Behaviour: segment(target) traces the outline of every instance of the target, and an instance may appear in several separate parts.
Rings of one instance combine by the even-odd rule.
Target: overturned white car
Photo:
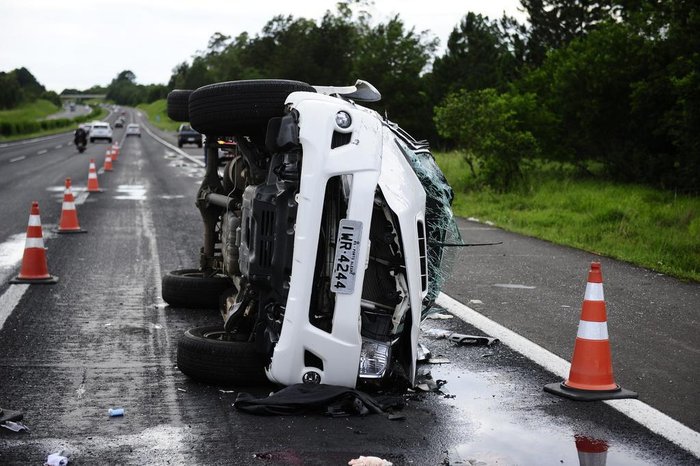
[[[169,116],[176,121],[189,121],[193,128],[205,135],[206,174],[198,193],[197,205],[204,221],[204,239],[199,268],[174,271],[163,278],[163,297],[171,306],[219,307],[224,320],[221,326],[190,329],[179,341],[177,363],[181,371],[194,379],[223,384],[250,384],[268,380],[285,385],[303,382],[354,387],[362,383],[379,384],[388,380],[414,383],[419,325],[439,291],[444,246],[460,242],[450,207],[452,192],[424,142],[417,142],[400,128],[357,102],[379,100],[380,93],[362,80],[350,87],[322,87],[286,80],[251,80],[212,84],[193,91],[175,90],[168,97]],[[218,151],[224,140],[234,155],[220,169]]]

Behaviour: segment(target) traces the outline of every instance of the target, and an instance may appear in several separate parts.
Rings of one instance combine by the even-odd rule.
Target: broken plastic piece
[[[23,413],[0,408],[0,424],[9,421],[20,421],[23,417]]]
[[[424,361],[430,358],[431,358],[431,353],[429,349],[424,345],[421,343],[419,343],[417,349],[417,360],[420,361]]]
[[[108,412],[110,417],[124,416],[124,409],[122,408],[112,408],[108,410]]]
[[[68,457],[62,455],[63,451],[59,452],[48,455],[47,459],[44,466],[64,466],[68,465],[69,461]]]
[[[14,432],[27,431],[29,431],[29,428],[20,422],[6,421],[2,423],[0,423],[0,427],[3,427]]]
[[[452,319],[454,317],[453,316],[449,314],[439,313],[431,313],[426,317],[427,319],[442,320]]]
[[[461,334],[452,332],[452,331],[440,329],[430,329],[426,331],[427,335],[437,338],[445,338],[455,343],[463,345],[479,345],[490,346],[499,341],[498,339],[484,336],[478,336]]]
[[[381,458],[374,456],[360,456],[359,458],[353,459],[348,462],[348,466],[393,466],[393,463]]]

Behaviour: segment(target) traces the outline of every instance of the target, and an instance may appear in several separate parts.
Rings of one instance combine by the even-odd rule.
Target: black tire
[[[92,138],[90,138],[89,141],[90,143],[94,143],[94,139]]]
[[[189,116],[188,105],[190,96],[193,91],[191,90],[181,90],[177,89],[170,92],[167,97],[167,116],[174,121],[181,122],[189,122]]]
[[[213,136],[244,136],[264,137],[269,119],[283,115],[285,100],[290,93],[297,91],[315,92],[314,88],[304,82],[285,80],[244,80],[218,83],[201,87],[191,93],[189,104],[190,125],[198,132]]]
[[[221,326],[208,326],[187,330],[178,342],[177,359],[177,366],[186,375],[198,381],[215,384],[226,385],[248,385],[269,383],[265,373],[266,358],[255,350],[255,344],[251,342],[234,341],[225,339],[231,335],[225,332]]]
[[[233,286],[231,281],[228,277],[221,275],[216,275],[212,277],[204,277],[201,271],[196,269],[183,269],[169,272],[162,278],[162,297],[168,304],[175,307],[217,309],[219,306],[219,298],[222,293]]]

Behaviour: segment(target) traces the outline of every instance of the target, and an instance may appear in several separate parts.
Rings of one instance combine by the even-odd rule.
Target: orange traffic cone
[[[26,240],[20,274],[9,282],[15,284],[53,284],[57,282],[58,278],[49,274],[48,270],[45,250],[43,240],[43,235],[40,218],[38,202],[34,201],[31,207],[26,236]]]
[[[120,148],[118,143],[116,142],[112,145],[113,157],[113,161],[116,161],[118,157],[120,152]]]
[[[560,384],[549,384],[544,387],[545,391],[561,396],[576,400],[588,401],[627,398],[638,398],[637,393],[622,388],[614,382],[610,347],[608,337],[606,310],[603,289],[601,267],[600,262],[592,262],[588,277],[585,295],[568,379]]]
[[[104,161],[103,170],[106,171],[111,171],[113,170],[112,163],[112,155],[113,151],[111,150],[107,150],[106,155]]]
[[[575,442],[578,454],[580,466],[605,466],[607,462],[608,443],[606,441],[580,435],[575,435]]]
[[[61,234],[68,233],[86,233],[87,231],[80,228],[77,215],[77,211],[75,205],[74,197],[71,190],[71,179],[66,177],[65,184],[64,199],[63,199],[61,215],[59,225],[57,232]]]
[[[94,159],[90,159],[89,172],[87,190],[89,192],[103,192],[99,187]]]

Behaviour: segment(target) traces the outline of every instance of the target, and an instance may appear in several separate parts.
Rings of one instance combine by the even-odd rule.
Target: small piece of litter
[[[427,363],[430,364],[449,364],[450,362],[450,360],[446,358],[443,358],[438,357],[434,358],[431,358],[427,360]]]
[[[122,408],[110,408],[108,411],[109,416],[112,417],[124,416],[124,409]]]
[[[68,465],[69,461],[68,457],[63,456],[59,453],[49,454],[46,461],[44,466],[64,466]]]
[[[181,392],[185,392],[186,394],[187,390],[182,388],[177,388],[177,390]]]
[[[391,414],[388,416],[388,420],[394,421],[395,420],[405,420],[405,415],[401,414]]]
[[[348,462],[348,466],[393,466],[393,463],[378,457],[372,456],[360,456],[359,458],[353,459]]]
[[[0,424],[0,427],[3,427],[14,432],[19,432],[24,430],[29,431],[29,428],[20,422],[6,421],[4,423]]]
[[[219,389],[219,392],[222,393],[235,393],[235,391],[233,390],[229,390]]]
[[[425,318],[429,319],[438,320],[443,320],[452,319],[453,317],[452,315],[448,314],[436,313],[432,313],[434,314],[430,314]]]

